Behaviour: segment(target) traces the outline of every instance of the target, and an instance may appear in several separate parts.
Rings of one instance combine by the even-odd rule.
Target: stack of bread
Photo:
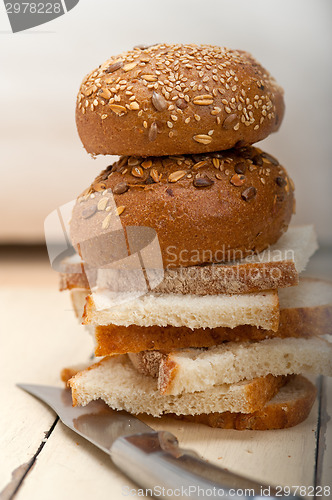
[[[76,114],[78,132],[88,154],[120,155],[118,160],[103,171],[77,200],[71,219],[71,237],[78,256],[63,262],[60,289],[70,289],[75,312],[95,336],[95,355],[103,358],[83,370],[64,370],[63,378],[71,388],[74,405],[83,405],[100,398],[113,408],[157,417],[166,414],[220,428],[249,429],[275,429],[296,425],[307,417],[315,399],[315,386],[302,373],[332,375],[332,347],[323,336],[332,332],[332,283],[299,277],[317,246],[312,226],[288,227],[295,205],[293,182],[277,159],[253,145],[278,129],[284,114],[283,91],[267,71],[246,52],[212,46],[159,44],[148,47],[140,46],[108,60],[85,77],[78,94]],[[150,228],[149,238],[133,238],[133,228]],[[150,234],[157,236],[157,246]]]

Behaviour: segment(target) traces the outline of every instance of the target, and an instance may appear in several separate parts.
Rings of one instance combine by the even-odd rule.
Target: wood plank
[[[123,499],[122,487],[126,486],[135,487],[112,463],[110,457],[60,423],[45,446],[34,468],[28,475],[14,500],[56,500],[70,498],[84,500],[91,500],[91,498],[98,498],[98,500]]]
[[[294,429],[283,431],[259,432],[242,432],[211,429],[205,426],[185,423],[184,425],[169,417],[157,419],[147,417],[143,420],[156,429],[165,429],[171,431],[179,438],[181,446],[193,449],[199,453],[202,458],[233,471],[252,477],[261,482],[270,482],[283,485],[298,484],[311,485],[313,480],[313,465],[315,446],[315,422],[317,413],[315,408],[307,422]],[[108,499],[112,490],[112,500],[122,500],[124,488],[138,488],[115,468],[105,454],[60,424],[47,443],[34,468],[25,480],[17,496],[17,500],[35,499],[40,500],[46,498],[50,500],[67,497],[78,497],[82,500],[87,500],[97,493],[99,500]],[[303,461],[304,454],[308,454],[309,459]]]

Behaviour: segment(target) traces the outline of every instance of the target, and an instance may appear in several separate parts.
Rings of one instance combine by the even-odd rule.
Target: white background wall
[[[332,243],[332,140],[331,133],[332,89],[332,2],[328,0],[171,0],[164,1],[151,0],[80,0],[79,4],[66,15],[33,30],[12,35],[2,1],[0,5],[0,213],[0,242],[43,241],[43,222],[46,215],[58,206],[72,199],[87,186],[97,173],[111,162],[112,157],[103,157],[93,160],[85,153],[76,133],[74,118],[75,98],[82,76],[110,56],[141,43],[172,42],[210,43],[248,50],[274,75],[285,90],[286,116],[279,132],[259,144],[280,159],[295,181],[298,213],[294,221],[300,223],[312,222],[316,225],[321,243]]]

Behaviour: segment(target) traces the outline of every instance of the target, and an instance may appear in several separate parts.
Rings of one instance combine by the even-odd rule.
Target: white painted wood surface
[[[92,340],[83,328],[77,322],[72,311],[68,295],[51,288],[25,288],[17,287],[0,289],[0,314],[2,341],[0,358],[2,373],[0,380],[2,409],[1,414],[0,445],[2,450],[0,488],[3,492],[1,500],[10,498],[8,485],[13,470],[32,460],[41,444],[45,433],[49,431],[55,420],[55,414],[42,403],[15,387],[16,382],[51,384],[60,386],[59,374],[62,367],[85,361],[92,352]],[[313,485],[315,480],[318,421],[319,404],[316,403],[307,421],[294,428],[280,431],[244,432],[214,429],[201,425],[185,423],[166,417],[161,419],[145,418],[146,423],[157,429],[169,430],[175,434],[183,447],[194,449],[206,460],[262,482],[284,485]],[[89,499],[93,498],[118,500],[125,498],[123,488],[136,486],[113,466],[108,456],[58,422],[19,487],[15,500]],[[326,422],[326,413],[331,414],[331,380],[327,380],[325,391],[325,438],[321,435],[320,443],[325,442],[326,448],[320,466],[319,479],[323,485],[331,484],[332,437],[331,422]],[[21,468],[17,473],[19,481],[24,472]]]

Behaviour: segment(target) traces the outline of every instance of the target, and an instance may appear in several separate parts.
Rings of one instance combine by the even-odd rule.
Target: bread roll
[[[288,227],[292,214],[294,201],[293,184],[287,173],[275,158],[255,147],[247,147],[202,155],[157,158],[123,157],[100,174],[78,200],[74,208],[71,223],[71,232],[73,243],[79,250],[83,260],[97,267],[108,262],[109,254],[114,252],[115,230],[119,231],[121,227],[142,226],[154,229],[157,235],[165,268],[187,267],[212,262],[226,262],[240,259],[261,251],[278,240]],[[116,207],[119,215],[119,222],[113,221],[113,228],[108,222]],[[118,243],[116,251],[120,248]]]
[[[283,91],[267,71],[247,52],[207,45],[176,45],[159,44],[146,48],[137,48],[112,57],[91,72],[84,78],[77,97],[76,118],[78,132],[85,148],[90,154],[139,155],[145,156],[196,153],[229,149],[238,144],[251,144],[261,140],[279,128],[284,114]]]

